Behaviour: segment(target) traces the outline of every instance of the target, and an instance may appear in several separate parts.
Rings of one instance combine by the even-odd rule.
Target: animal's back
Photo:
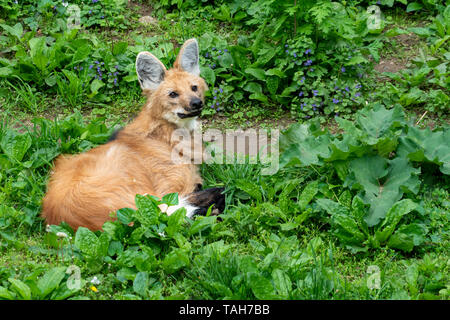
[[[76,156],[62,155],[56,160],[48,186],[48,191],[43,201],[43,210],[42,215],[46,220],[48,224],[58,224],[63,221],[76,229],[81,226],[96,230],[101,229],[103,223],[110,218],[110,213],[124,207],[135,208],[134,198],[136,194],[151,194],[159,197],[170,192],[178,192],[182,194],[187,194],[193,191],[193,179],[191,170],[184,165],[177,165],[170,161],[168,146],[163,143],[148,139],[145,146],[141,145],[138,150],[132,146],[137,145],[140,139],[136,138],[130,146],[119,139]]]

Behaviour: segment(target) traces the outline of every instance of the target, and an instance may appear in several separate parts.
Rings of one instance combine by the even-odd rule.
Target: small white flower
[[[70,4],[67,2],[62,2],[62,4],[65,8],[66,7]]]
[[[66,238],[69,236],[65,233],[63,232],[58,232],[56,233],[57,237]]]
[[[99,279],[95,276],[94,276],[90,282],[95,285],[99,285],[101,283]]]
[[[50,226],[48,223],[46,226],[46,232],[50,232],[51,231]]]
[[[165,237],[165,233],[163,232],[161,232],[157,234],[160,235],[158,236]]]

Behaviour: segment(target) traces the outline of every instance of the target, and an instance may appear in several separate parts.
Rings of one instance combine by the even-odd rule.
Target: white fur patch
[[[186,210],[186,217],[191,218],[194,214],[195,210],[199,209],[199,207],[194,206],[189,203],[185,198],[180,199],[180,200],[178,205],[170,206],[170,207],[165,204],[158,205],[161,210],[161,211],[166,213],[170,216],[172,214],[180,208],[184,207]]]
[[[179,128],[185,128],[190,131],[192,131],[196,129],[198,124],[197,117],[185,118],[183,119],[178,116],[177,113],[185,113],[185,111],[183,108],[179,108],[171,112],[164,114],[164,119],[170,122],[175,124]]]

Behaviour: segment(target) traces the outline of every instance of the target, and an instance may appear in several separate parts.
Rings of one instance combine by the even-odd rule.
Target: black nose
[[[197,98],[192,98],[190,102],[190,107],[195,110],[201,109],[203,105],[203,103],[201,99]]]

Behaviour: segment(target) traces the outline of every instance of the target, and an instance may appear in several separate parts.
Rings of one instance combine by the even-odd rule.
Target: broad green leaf
[[[243,179],[240,179],[236,180],[236,187],[250,195],[253,198],[258,202],[262,202],[262,198],[263,196],[261,190],[261,186],[257,184],[247,180]]]
[[[409,3],[406,9],[406,12],[409,12],[421,10],[423,8],[422,4],[421,4],[417,2],[413,2]]]
[[[248,92],[253,93],[257,93],[262,94],[262,88],[260,84],[256,82],[250,82],[246,84],[243,89]]]
[[[357,113],[356,119],[356,123],[366,132],[369,138],[367,141],[370,144],[376,144],[379,138],[389,133],[393,129],[401,126],[405,124],[405,115],[401,107],[397,105],[392,109],[385,109],[381,104],[377,104],[371,108],[366,108],[361,111]]]
[[[200,232],[204,230],[209,227],[212,227],[216,222],[216,216],[209,216],[205,217],[198,217],[191,226],[188,232],[192,235]]]
[[[393,248],[408,252],[412,251],[414,244],[413,240],[409,235],[402,233],[396,233],[390,237],[387,246]]]
[[[26,134],[18,134],[11,130],[8,130],[3,136],[0,142],[0,146],[4,153],[12,160],[20,162],[30,147],[32,143],[32,139],[30,135]]]
[[[423,27],[411,27],[406,30],[413,32],[419,36],[424,37],[428,37],[432,35],[431,30],[429,28]]]
[[[432,132],[429,128],[423,130],[415,127],[410,127],[406,136],[400,138],[400,144],[398,150],[399,156],[408,157],[411,161],[420,162],[431,162],[439,165],[442,173],[450,175],[450,128],[445,128],[441,131]]]
[[[149,277],[147,272],[138,272],[133,282],[133,288],[134,292],[144,297],[147,297],[147,291],[149,284]]]
[[[253,100],[256,100],[267,103],[268,101],[268,97],[261,93],[253,93],[249,95],[249,98]]]
[[[366,59],[361,55],[357,55],[357,56],[352,57],[349,61],[344,64],[348,66],[359,64],[367,63],[369,61]]]
[[[0,287],[0,298],[8,300],[14,300],[15,298],[15,297],[14,293],[1,286]]]
[[[32,168],[36,169],[46,164],[51,165],[51,161],[56,157],[59,155],[59,151],[57,147],[48,147],[50,148],[45,148],[39,149],[32,154],[30,158],[30,160],[32,163]]]
[[[222,54],[218,60],[220,65],[224,68],[226,68],[228,69],[232,67],[233,63],[233,60],[232,55],[226,52]]]
[[[285,299],[289,297],[289,295],[292,290],[292,283],[288,275],[283,271],[279,269],[274,269],[272,272],[272,277],[275,289],[280,296]]]
[[[266,81],[267,89],[271,95],[275,95],[277,91],[279,85],[280,79],[277,77],[267,77]]]
[[[126,225],[129,225],[134,220],[133,218],[135,211],[134,209],[130,208],[123,208],[118,210],[117,209],[116,215],[117,213],[117,219],[122,223]]]
[[[180,229],[184,221],[185,221],[186,211],[184,208],[180,208],[169,216],[168,221],[168,225],[166,229],[164,230],[168,233],[166,234],[170,237],[173,237]]]
[[[207,67],[200,67],[201,73],[201,77],[205,79],[205,80],[210,86],[214,86],[216,79],[216,77],[214,72],[211,68]]]
[[[96,254],[99,246],[99,240],[95,234],[90,230],[84,227],[79,227],[75,235],[75,239],[74,243],[76,247],[77,247],[85,254],[93,258]]]
[[[251,272],[247,274],[247,280],[250,287],[253,293],[257,299],[261,300],[265,300],[280,299],[281,297],[276,293],[275,289],[270,280],[264,277],[258,273]]]
[[[405,199],[395,203],[392,207],[391,207],[387,213],[385,218],[376,232],[375,235],[377,239],[380,243],[385,243],[393,233],[396,227],[404,215],[405,215],[416,209],[419,206],[410,199]]]
[[[11,289],[18,293],[21,297],[22,299],[27,300],[31,300],[31,291],[30,287],[20,280],[12,278],[8,278],[8,280],[11,284]]]
[[[136,219],[145,227],[150,227],[157,224],[159,220],[160,210],[154,200],[149,196],[136,195],[135,200],[136,205],[138,209],[135,213]]]
[[[8,25],[4,24],[0,24],[0,25],[6,32],[15,37],[19,40],[21,39],[23,32],[23,27],[21,23],[17,23],[12,27]]]
[[[30,49],[30,55],[34,64],[35,64],[37,68],[43,72],[47,67],[48,62],[49,64],[49,56],[47,56],[47,52],[46,37],[37,37],[39,38],[34,38],[30,39],[29,43]]]
[[[305,188],[303,190],[299,198],[299,204],[301,209],[304,210],[309,203],[315,196],[318,192],[318,182],[317,180],[307,184]]]
[[[161,202],[166,204],[169,206],[178,205],[179,201],[178,200],[178,193],[169,193],[171,194],[167,194],[162,197]]]
[[[38,280],[37,285],[41,293],[41,298],[44,298],[59,286],[60,282],[62,281],[65,276],[66,268],[64,267],[55,267],[46,272],[42,277]]]
[[[350,162],[349,169],[351,173],[347,178],[346,185],[351,185],[352,188],[361,189],[362,197],[365,203],[370,205],[369,212],[365,218],[366,223],[370,227],[377,225],[385,216],[394,203],[400,200],[405,190],[409,190],[410,192],[417,193],[419,185],[419,180],[417,176],[421,169],[416,169],[411,166],[406,158],[398,157],[390,161],[384,158],[377,156],[365,156],[357,159]]]
[[[245,73],[251,75],[257,79],[261,81],[264,81],[266,78],[266,73],[263,69],[253,68],[247,68],[246,70],[245,68]]]
[[[184,249],[174,248],[172,251],[167,254],[162,262],[162,266],[164,270],[165,271],[170,274],[175,272],[184,267],[188,266],[190,262],[189,261],[189,257],[187,253]]]
[[[97,79],[95,79],[91,82],[90,86],[91,94],[88,96],[92,97],[96,95],[100,89],[101,88],[105,85],[103,82]]]

